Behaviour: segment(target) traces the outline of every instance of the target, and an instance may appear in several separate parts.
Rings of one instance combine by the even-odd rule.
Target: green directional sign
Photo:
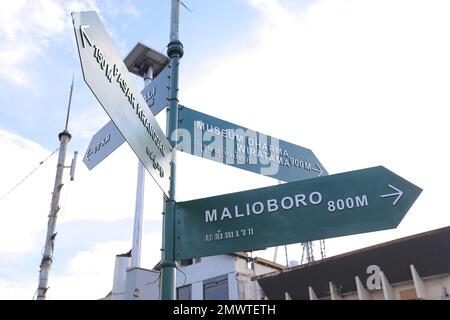
[[[264,175],[277,179],[290,182],[323,176],[329,174],[311,150],[244,127],[191,109],[180,105],[178,135],[181,141],[177,145],[177,149],[195,155],[245,170]]]
[[[380,165],[379,167],[365,169],[257,189],[184,202],[177,203],[176,212],[175,248],[177,259],[183,259],[236,252],[257,250],[269,247],[394,228],[399,224],[422,190],[418,187]]]

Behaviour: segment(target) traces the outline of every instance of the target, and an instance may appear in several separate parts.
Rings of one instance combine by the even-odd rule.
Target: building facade
[[[177,275],[177,298],[181,300],[260,300],[266,298],[263,292],[256,281],[252,281],[253,277],[271,272],[283,270],[286,267],[258,257],[254,258],[249,257],[246,253],[241,252],[227,255],[221,255],[180,261],[180,265]]]
[[[257,281],[251,281],[256,276],[282,270],[286,267],[258,257],[252,258],[246,253],[238,253],[178,261],[177,276],[177,299],[182,300],[261,300],[266,298]],[[115,271],[112,291],[103,299],[112,300],[159,300],[159,263],[153,269],[135,268],[130,268],[131,258],[130,254],[116,255]]]
[[[336,300],[400,300],[422,299],[450,300],[450,227],[438,229],[384,243],[280,271],[253,277],[259,284],[268,299],[280,300],[284,299],[307,300],[327,299]]]

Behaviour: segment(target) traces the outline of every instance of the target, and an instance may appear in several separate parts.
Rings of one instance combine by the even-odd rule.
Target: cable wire
[[[40,164],[35,168],[20,181],[14,186],[6,193],[0,198],[0,202],[19,186],[24,182],[38,169],[53,155],[59,150],[59,147],[54,151],[46,158],[42,161],[38,163]]]
[[[184,281],[182,286],[185,286],[186,285],[187,277],[185,273],[186,272],[184,272],[177,266],[176,265],[176,270],[180,271],[184,276]]]
[[[38,290],[37,288],[32,298],[32,300],[35,300],[36,296],[38,292]]]
[[[191,13],[193,12],[191,9],[180,0],[177,1],[186,9]]]

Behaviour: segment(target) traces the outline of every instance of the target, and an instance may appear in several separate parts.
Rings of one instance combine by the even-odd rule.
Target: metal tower
[[[72,78],[66,121],[64,130],[58,135],[60,143],[56,174],[52,196],[51,205],[48,223],[46,239],[44,247],[44,252],[40,266],[39,281],[37,292],[37,300],[45,300],[48,287],[48,280],[53,258],[54,244],[57,233],[55,232],[56,228],[57,215],[60,209],[59,201],[61,190],[64,184],[62,183],[63,177],[63,172],[65,168],[71,168],[71,180],[74,180],[74,175],[77,152],[74,153],[74,157],[71,166],[65,166],[66,149],[67,145],[71,138],[71,134],[67,131],[72,97],[74,78]]]
[[[314,245],[312,241],[308,242],[305,242],[301,244],[302,248],[301,264],[308,263],[315,261],[314,252]],[[320,252],[321,259],[325,258],[326,254],[325,247],[325,240],[319,240]]]

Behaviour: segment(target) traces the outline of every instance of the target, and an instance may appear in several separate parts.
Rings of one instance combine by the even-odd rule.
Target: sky
[[[448,226],[450,221],[445,192],[450,176],[445,167],[450,161],[447,141],[450,134],[446,109],[450,104],[450,43],[450,2],[443,0],[353,0],[184,0],[190,11],[181,8],[180,36],[185,52],[180,65],[180,103],[196,110],[311,149],[330,174],[339,173],[382,165],[424,190],[396,229],[330,239],[326,239],[326,255],[330,256],[409,235]],[[138,160],[130,147],[124,144],[90,172],[81,161],[92,136],[110,120],[83,80],[70,13],[76,11],[94,10],[98,12],[120,55],[125,57],[138,41],[164,53],[169,39],[170,1],[62,0],[3,0],[0,14],[0,299],[32,299],[36,291],[57,160],[55,155],[46,160],[37,170],[9,194],[10,190],[58,147],[58,133],[63,131],[72,73],[75,81],[69,127],[72,138],[68,146],[67,166],[75,150],[80,153],[75,181],[69,181],[66,170],[57,227],[55,253],[49,283],[48,299],[99,299],[111,291],[115,256],[131,249]],[[274,179],[182,153],[177,153],[177,202],[278,184]],[[162,191],[146,173],[142,267],[151,268],[160,260]],[[301,260],[301,245],[288,245],[288,260]],[[273,260],[275,248],[252,253]],[[276,262],[285,263],[284,250],[279,250]],[[165,127],[165,116],[156,116],[160,126]],[[143,80],[134,76],[138,88],[143,88]],[[315,242],[316,259],[321,256]]]

